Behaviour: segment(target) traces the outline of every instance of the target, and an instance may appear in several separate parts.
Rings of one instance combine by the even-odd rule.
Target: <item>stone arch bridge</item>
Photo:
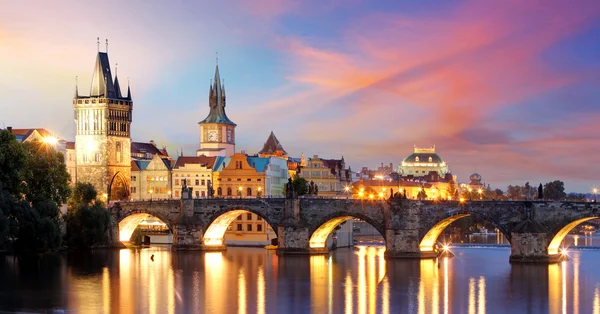
[[[487,221],[500,230],[511,244],[510,262],[555,262],[561,260],[560,245],[567,233],[582,222],[600,217],[598,203],[580,203],[532,201],[443,201],[439,202],[396,199],[383,200],[328,199],[306,198],[297,199],[271,198],[241,199],[230,198],[226,199],[191,199],[125,202],[116,203],[112,208],[115,223],[112,232],[113,238],[127,241],[139,222],[148,216],[154,216],[166,223],[173,233],[173,249],[225,250],[223,236],[229,224],[244,212],[251,212],[266,220],[277,233],[279,241],[278,254],[315,254],[328,252],[324,241],[337,225],[351,218],[359,218],[369,223],[382,234],[386,242],[386,258],[432,258],[438,256],[436,241],[441,232],[454,221],[471,215]]]

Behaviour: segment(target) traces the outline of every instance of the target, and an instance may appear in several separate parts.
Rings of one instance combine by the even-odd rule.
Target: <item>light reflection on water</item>
[[[570,261],[552,265],[512,265],[508,263],[509,248],[454,248],[455,257],[436,260],[383,260],[384,247],[359,247],[355,249],[340,249],[329,255],[292,257],[278,257],[268,250],[245,248],[231,248],[226,252],[173,252],[166,248],[154,247],[140,250],[103,251],[88,255],[59,255],[47,256],[35,262],[20,261],[8,256],[0,258],[0,309],[12,311],[42,311],[50,309],[68,309],[77,312],[108,313],[358,313],[506,313],[600,313],[600,275],[595,269],[600,260],[600,251],[571,251]]]

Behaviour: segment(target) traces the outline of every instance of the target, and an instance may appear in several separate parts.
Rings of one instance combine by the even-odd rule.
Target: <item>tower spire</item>
[[[99,37],[97,37],[97,50],[99,53],[99,46],[100,44]]]
[[[106,47],[106,51],[104,52],[108,53],[108,39],[105,39]]]
[[[75,91],[74,98],[78,98],[78,76],[76,76],[76,86]]]
[[[130,82],[128,77],[128,86],[127,95],[127,99],[130,100],[132,99],[130,87]]]

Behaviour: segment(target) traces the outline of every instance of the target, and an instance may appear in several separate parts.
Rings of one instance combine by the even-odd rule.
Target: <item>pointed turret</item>
[[[116,96],[118,98],[122,98],[121,88],[120,87],[118,77],[119,76],[115,75],[114,87]]]
[[[95,68],[93,74],[91,87],[90,92],[90,97],[113,97],[114,89],[112,75],[110,69],[110,65],[107,53],[103,52],[98,52]]]
[[[276,137],[273,132],[272,130],[264,145],[262,150],[259,152],[259,156],[261,154],[272,154],[283,155],[281,156],[287,155],[287,153],[283,148],[281,144]]]
[[[215,70],[214,78],[211,86],[209,92],[209,103],[210,111],[208,115],[200,124],[205,123],[221,123],[230,124],[235,126],[236,124],[230,120],[227,116],[225,112],[225,107],[226,99],[224,89],[221,82],[218,64],[217,63]]]
[[[78,87],[78,81],[76,76],[76,83],[74,95],[74,99],[75,99],[79,98]]]
[[[131,90],[130,89],[130,85],[128,81],[128,86],[126,99],[128,100],[132,100]]]

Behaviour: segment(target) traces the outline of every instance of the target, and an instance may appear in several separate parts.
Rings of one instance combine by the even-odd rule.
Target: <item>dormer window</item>
[[[430,162],[432,162],[432,157],[429,157],[428,160]]]
[[[419,156],[415,157],[415,161],[418,162],[419,162],[419,157],[417,157]]]

